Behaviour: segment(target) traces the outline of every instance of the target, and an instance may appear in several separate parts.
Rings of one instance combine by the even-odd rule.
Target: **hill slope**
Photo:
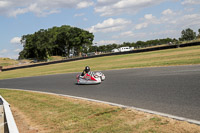
[[[0,56],[0,66],[4,66],[2,67],[13,65],[18,64],[18,61],[12,59],[6,58],[1,58]]]
[[[101,57],[89,59],[78,61],[69,62],[44,66],[15,70],[2,72],[0,76],[0,79],[11,78],[23,77],[28,76],[34,76],[52,74],[64,73],[75,72],[81,72],[84,68],[87,65],[91,67],[92,71],[102,70],[121,69],[131,68],[144,67],[168,66],[175,65],[183,65],[200,64],[200,46],[193,46],[191,47],[179,48],[175,49],[163,50],[151,52],[139,53],[124,55],[111,56],[105,57]]]

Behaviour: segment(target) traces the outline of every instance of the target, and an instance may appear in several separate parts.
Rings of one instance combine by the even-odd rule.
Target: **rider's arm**
[[[86,75],[85,74],[85,71],[83,71],[81,75],[82,76]]]

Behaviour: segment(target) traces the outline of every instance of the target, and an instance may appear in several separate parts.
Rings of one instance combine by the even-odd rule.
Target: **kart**
[[[105,75],[103,73],[99,72],[88,72],[90,73],[86,73],[84,76],[78,75],[76,76],[77,82],[77,84],[89,84],[87,85],[92,84],[99,84],[103,81],[105,80]]]

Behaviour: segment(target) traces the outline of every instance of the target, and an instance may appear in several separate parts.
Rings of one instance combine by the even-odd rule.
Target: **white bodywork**
[[[105,75],[101,72],[96,72],[96,76],[97,74],[101,79],[103,82],[105,79]]]

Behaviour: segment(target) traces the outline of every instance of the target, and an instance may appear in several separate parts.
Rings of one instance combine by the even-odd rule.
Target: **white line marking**
[[[139,111],[145,112],[147,113],[154,114],[170,118],[182,121],[187,121],[187,122],[195,124],[200,125],[200,121],[192,119],[176,116],[169,114],[159,112],[146,109],[139,108],[132,106],[128,106],[120,104],[114,103],[98,100],[87,98],[74,96],[61,94],[54,93],[48,92],[36,91],[30,90],[16,89],[12,89],[11,87],[11,90],[18,90],[32,92],[37,92],[45,94],[48,94],[60,96],[68,97],[76,99],[84,100],[89,101],[100,103],[102,103],[110,105],[119,107],[123,108],[132,109]],[[9,89],[10,90],[9,88],[5,88],[5,89]]]

